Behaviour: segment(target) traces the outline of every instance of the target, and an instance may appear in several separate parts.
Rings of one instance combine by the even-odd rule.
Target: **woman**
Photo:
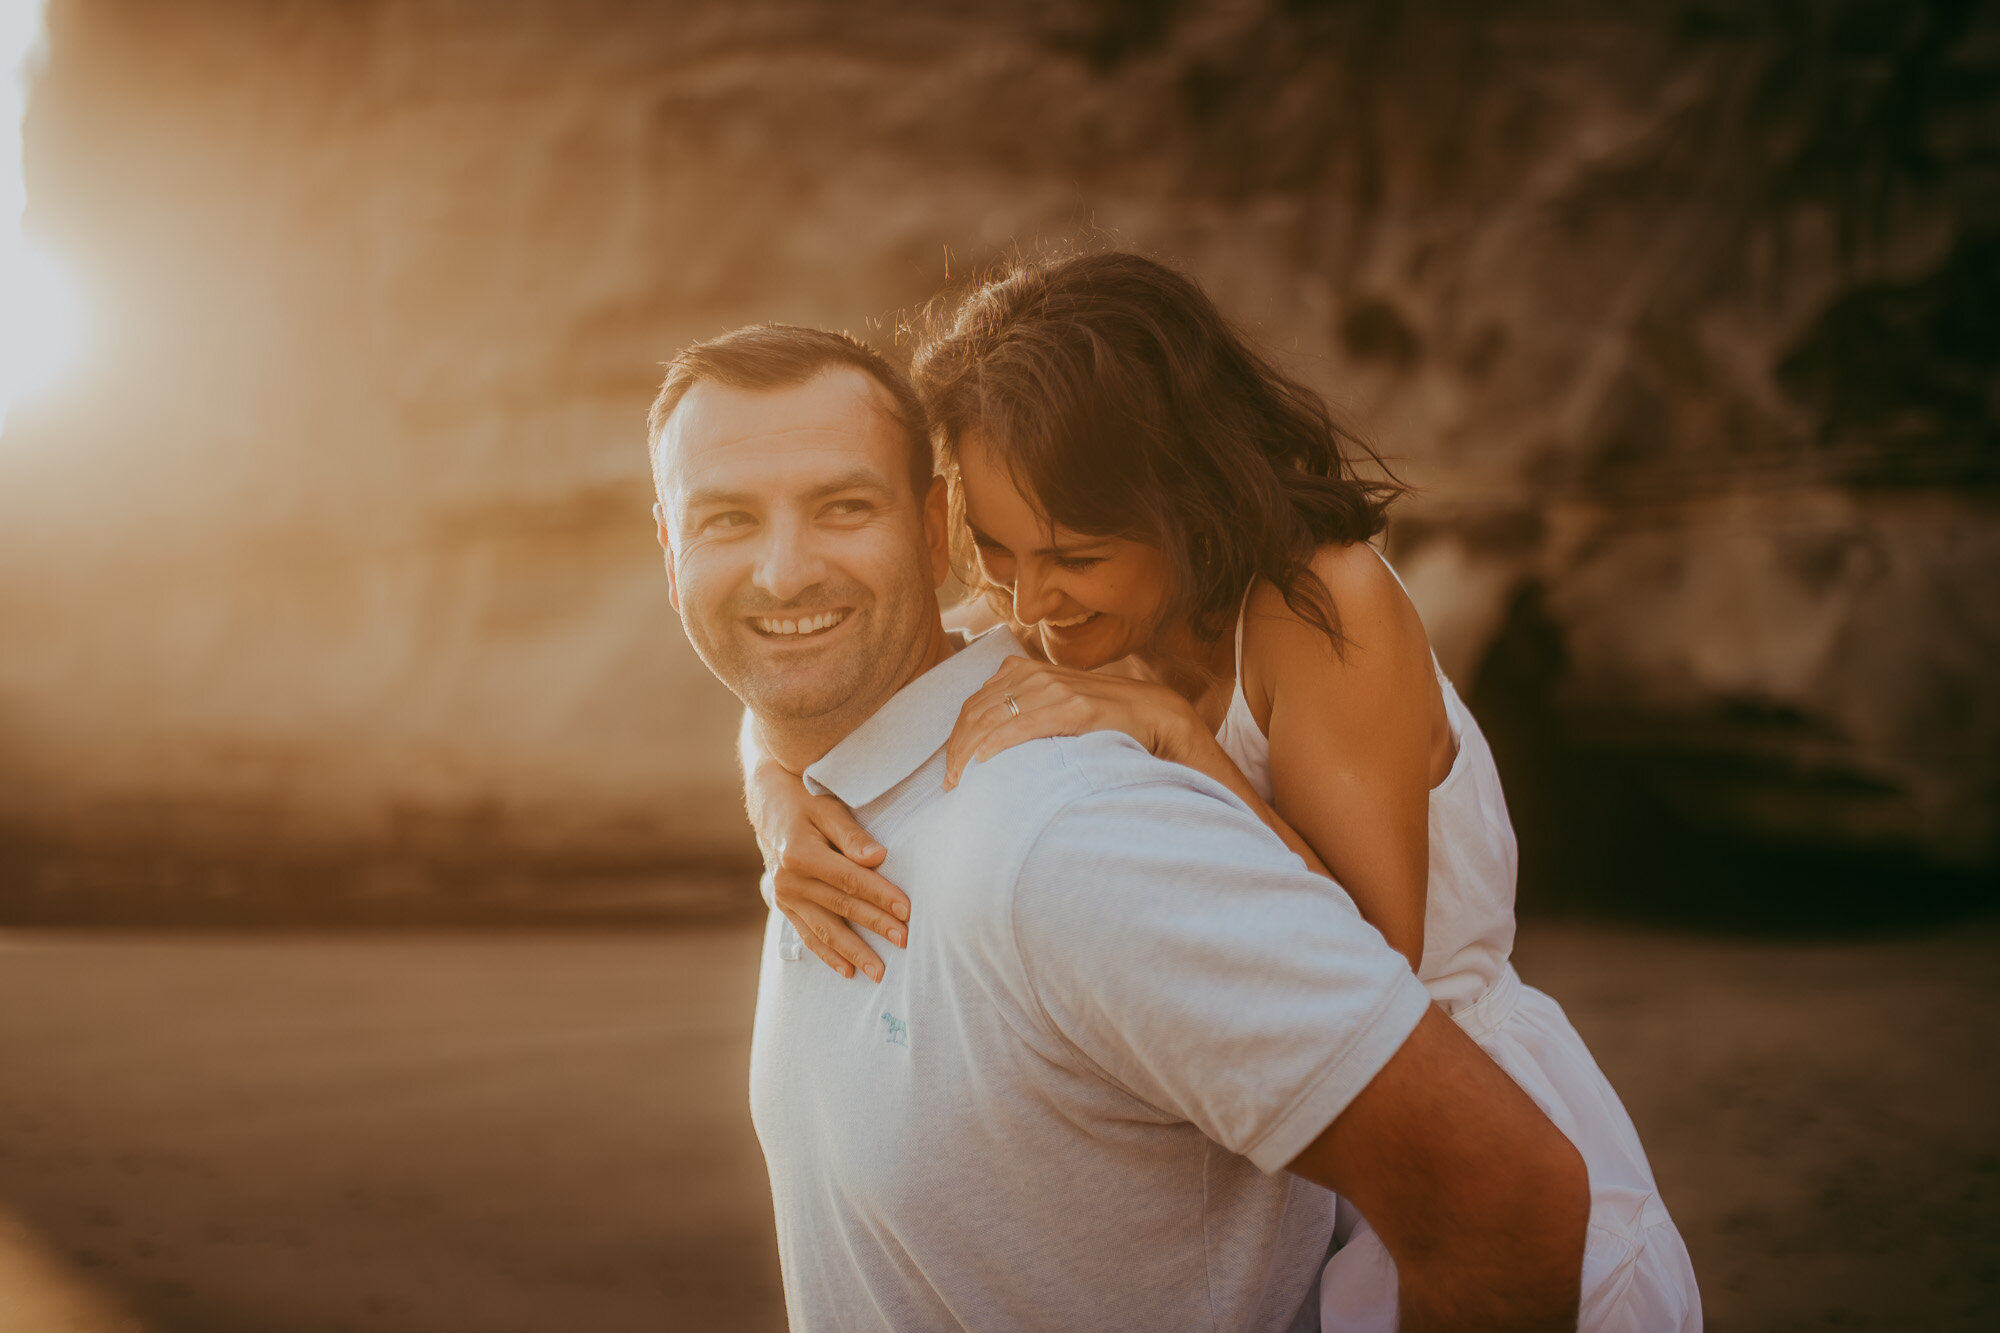
[[[933,423],[973,576],[1041,660],[1013,658],[965,706],[946,752],[948,785],[970,764],[1028,739],[1111,728],[1228,786],[1313,868],[1331,875],[1415,970],[1438,1002],[1541,1106],[1584,1154],[1594,1191],[1581,1312],[1583,1329],[1698,1329],[1701,1320],[1692,1271],[1625,1110],[1556,1003],[1518,981],[1511,966],[1515,846],[1492,757],[1474,720],[1435,665],[1420,619],[1398,580],[1371,545],[1398,487],[1355,476],[1323,403],[1248,349],[1192,281],[1139,256],[1111,253],[1019,264],[966,297],[918,351],[912,373]],[[850,815],[771,764],[749,766],[752,815],[774,860],[776,895],[830,965],[880,976],[880,962],[841,916],[902,944],[908,901],[868,869],[880,859]],[[1321,1295],[1326,1328],[1392,1328],[1397,1304],[1394,1265],[1367,1223],[1342,1205]]]

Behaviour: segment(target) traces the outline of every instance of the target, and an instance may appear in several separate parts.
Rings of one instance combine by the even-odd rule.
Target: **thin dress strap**
[[[1250,589],[1246,588],[1243,604],[1239,609],[1235,644],[1236,678],[1232,685],[1228,706],[1216,734],[1225,752],[1237,765],[1258,795],[1267,801],[1271,800],[1269,745],[1268,739],[1249,710],[1243,683],[1243,639]]]
[[[1386,558],[1384,552],[1371,541],[1365,543],[1371,551],[1373,551],[1407,597],[1409,595],[1407,586],[1402,580],[1400,575]]]
[[[1367,542],[1366,545],[1373,551],[1403,592],[1406,598],[1410,597],[1409,590],[1399,574],[1391,563],[1387,561],[1386,556],[1373,542]],[[1434,674],[1441,683],[1449,681],[1438,662],[1434,646],[1430,651]],[[1455,718],[1453,724],[1455,734],[1459,728]],[[1240,630],[1239,632],[1239,658],[1240,656]],[[1447,705],[1449,711],[1450,703],[1448,697]],[[1428,640],[1428,630],[1426,626],[1426,637]],[[1415,600],[1411,598],[1413,606]]]
[[[1235,630],[1235,690],[1240,695],[1243,691],[1243,653],[1244,623],[1247,616],[1247,605],[1255,584],[1254,575],[1241,600]]]

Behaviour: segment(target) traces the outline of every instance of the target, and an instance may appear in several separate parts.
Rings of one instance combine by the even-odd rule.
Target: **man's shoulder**
[[[982,856],[997,854],[996,837],[1022,860],[1038,846],[1083,842],[1101,848],[1128,848],[1168,831],[1200,826],[1212,831],[1235,829],[1254,843],[1269,839],[1286,858],[1291,856],[1248,807],[1222,785],[1195,770],[1157,758],[1129,736],[1113,730],[1029,741],[968,767],[960,782],[958,810],[968,848],[977,843]]]
[[[1221,785],[1193,770],[1155,757],[1134,739],[1118,731],[1096,731],[1074,736],[1028,741],[967,767],[960,785],[975,806],[988,811],[1037,812],[1050,819],[1080,797],[1178,790],[1241,808],[1241,803]]]

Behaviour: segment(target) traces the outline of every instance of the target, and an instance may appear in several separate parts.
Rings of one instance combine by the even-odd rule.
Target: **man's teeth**
[[[809,635],[831,628],[845,619],[849,612],[841,610],[827,612],[802,619],[774,618],[760,618],[757,623],[761,631],[770,635]]]
[[[1063,629],[1077,627],[1094,618],[1097,613],[1093,612],[1086,612],[1076,617],[1068,619],[1046,619],[1043,623],[1054,628]]]

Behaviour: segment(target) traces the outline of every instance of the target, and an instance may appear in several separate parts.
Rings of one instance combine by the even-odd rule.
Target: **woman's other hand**
[[[853,927],[857,925],[906,948],[910,901],[900,889],[876,871],[887,854],[836,797],[811,795],[800,779],[773,764],[759,765],[749,785],[754,789],[751,805],[772,877],[775,904],[817,957],[849,979],[859,970],[880,983],[884,972],[880,959]]]
[[[1207,736],[1189,703],[1168,686],[1122,676],[1074,669],[1017,656],[1007,658],[981,689],[966,700],[946,747],[945,789],[956,786],[969,762],[982,761],[1028,740],[1114,729],[1130,736],[1156,756],[1178,762],[1193,735]]]

